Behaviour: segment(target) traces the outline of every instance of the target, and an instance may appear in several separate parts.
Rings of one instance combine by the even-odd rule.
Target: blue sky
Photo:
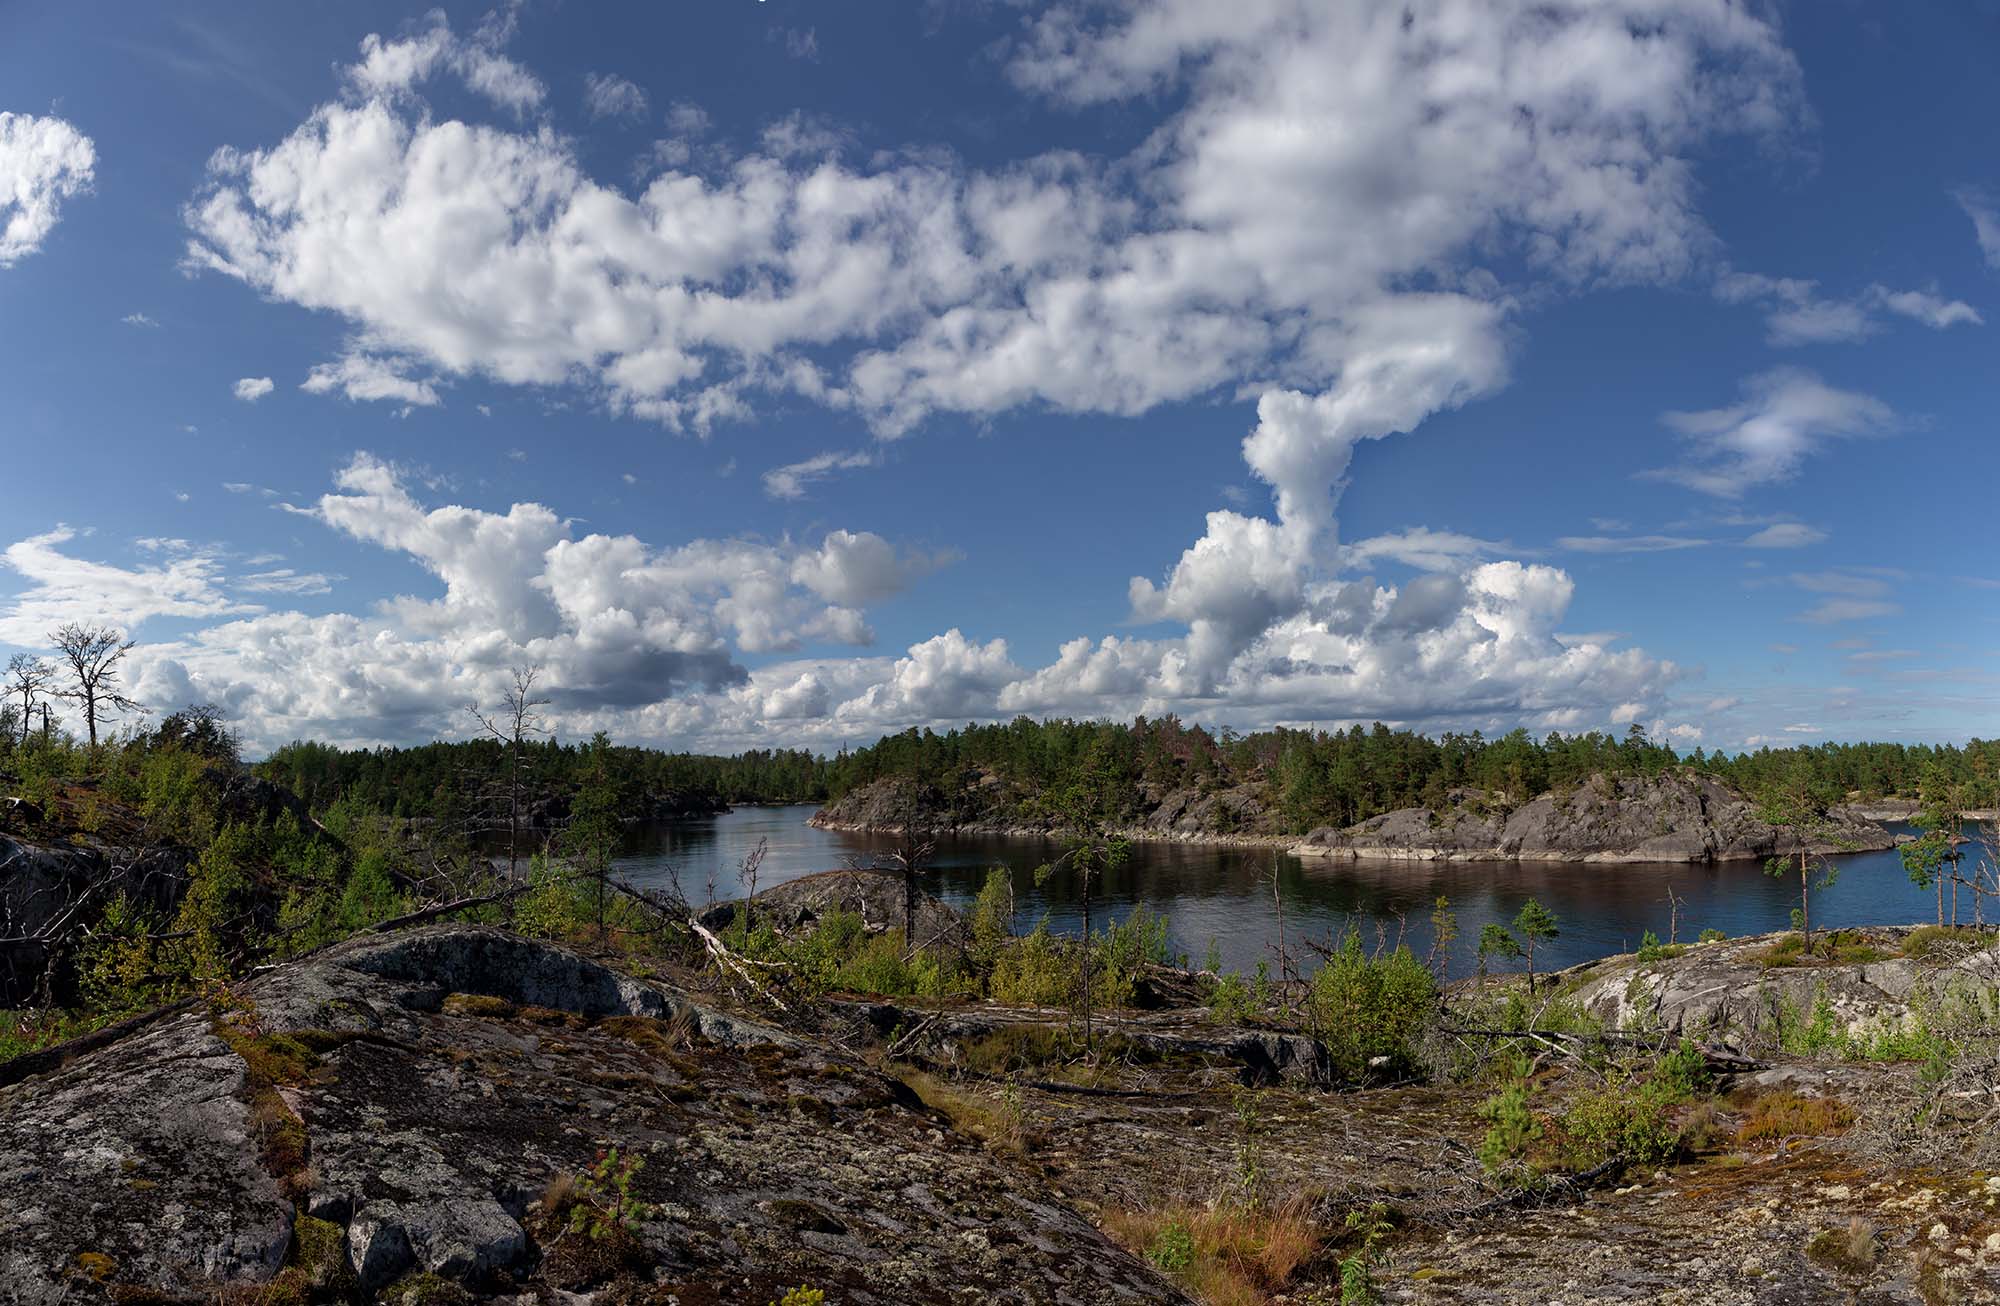
[[[1382,719],[1422,728],[1648,729],[1687,749],[1836,738],[1957,739],[2000,732],[2000,566],[1981,523],[2000,469],[1990,418],[2000,252],[2000,155],[1970,127],[1999,117],[2000,5],[1614,0],[1598,5],[1241,3],[834,5],[787,0],[635,5],[11,8],[0,80],[0,428],[11,490],[0,513],[0,647],[35,651],[60,620],[111,620],[133,633],[136,695],[157,709],[214,700],[259,749],[297,736],[394,743],[458,734],[516,665],[542,666],[561,730],[690,748],[863,743],[888,730],[1015,715],[1165,713],[1240,727]]]

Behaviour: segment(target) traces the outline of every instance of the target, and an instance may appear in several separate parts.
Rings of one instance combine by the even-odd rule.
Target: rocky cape
[[[1568,794],[1546,794],[1511,809],[1470,791],[1458,791],[1449,807],[1399,809],[1342,829],[1327,827],[1313,831],[1292,848],[1298,856],[1378,860],[1453,861],[1500,860],[1605,863],[1697,863],[1762,859],[1797,848],[1791,830],[1762,821],[1752,800],[1717,778],[1685,769],[1645,778],[1598,776]],[[1833,811],[1829,836],[1811,843],[1815,853],[1878,851],[1896,846],[1898,837],[1847,807]]]
[[[1146,1263],[1111,1244],[1057,1194],[955,1132],[902,1084],[829,1047],[700,1003],[668,983],[632,978],[575,952],[487,927],[440,926],[356,940],[245,982],[222,1003],[173,1007],[74,1056],[40,1054],[0,1067],[0,1297],[14,1303],[362,1300],[677,1303],[765,1302],[807,1285],[842,1303],[1184,1301]],[[644,1161],[630,1182],[640,1217],[599,1240],[567,1229],[563,1204],[608,1148]]]

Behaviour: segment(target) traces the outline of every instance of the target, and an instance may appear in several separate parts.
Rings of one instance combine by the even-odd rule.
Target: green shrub
[[[579,933],[586,924],[594,919],[594,905],[588,895],[588,886],[573,878],[565,867],[542,854],[535,854],[530,861],[528,891],[514,903],[514,928],[525,935],[555,940],[567,939]]]
[[[989,869],[970,916],[971,949],[974,960],[981,970],[989,972],[1007,941],[1012,937],[1014,896],[1010,871],[1001,865]]]
[[[1114,920],[1091,940],[1094,1004],[1106,1008],[1130,1006],[1135,996],[1137,982],[1148,965],[1164,966],[1171,963],[1168,919],[1142,905],[1135,907],[1123,923]]]
[[[1048,932],[1046,916],[1032,932],[1004,950],[995,963],[989,982],[991,997],[1005,1003],[1050,1007],[1070,1005],[1079,988],[1081,972],[1076,955]]]
[[[1667,1101],[1686,1101],[1707,1092],[1713,1083],[1704,1054],[1691,1040],[1683,1038],[1675,1050],[1661,1058],[1648,1085],[1649,1089],[1664,1096]]]
[[[1949,926],[1927,925],[1913,930],[1903,939],[1902,950],[1904,956],[1920,960],[1938,957],[1952,957],[1991,946],[1994,942],[1994,931],[1964,926]]]
[[[1222,976],[1215,986],[1209,1005],[1210,1018],[1218,1023],[1245,1024],[1260,1013],[1250,988],[1241,977],[1233,972]]]
[[[623,1155],[615,1147],[599,1151],[593,1167],[575,1178],[570,1190],[572,1204],[568,1210],[567,1229],[597,1242],[611,1236],[616,1232],[634,1233],[640,1224],[652,1216],[652,1207],[631,1195],[632,1182],[644,1165],[644,1158],[630,1154]]]
[[[1724,931],[1710,927],[1701,931],[1698,937],[1698,941],[1703,944],[1708,944],[1726,941],[1729,937]]]
[[[1186,1270],[1194,1261],[1195,1249],[1192,1235],[1184,1223],[1176,1222],[1160,1230],[1147,1250],[1147,1258],[1157,1267],[1169,1275],[1176,1275]]]
[[[378,850],[370,850],[359,855],[345,884],[336,910],[339,928],[344,933],[354,933],[404,912],[408,905],[391,878],[389,856]]]
[[[1417,1043],[1436,1016],[1439,1002],[1435,978],[1406,947],[1398,947],[1385,958],[1365,955],[1357,931],[1349,930],[1337,952],[1315,973],[1308,1001],[1314,1028],[1326,1049],[1334,1079],[1353,1083],[1373,1073],[1405,1077],[1417,1071]]]
[[[1557,1148],[1565,1163],[1576,1170],[1586,1169],[1618,1156],[1636,1164],[1656,1164],[1674,1158],[1681,1150],[1680,1133],[1671,1120],[1664,1095],[1653,1092],[1633,1092],[1629,1084],[1588,1091],[1574,1096],[1557,1122]]]
[[[1517,1055],[1508,1058],[1501,1066],[1503,1085],[1500,1092],[1487,1100],[1480,1109],[1481,1118],[1490,1123],[1479,1149],[1480,1160],[1489,1172],[1497,1174],[1515,1167],[1524,1160],[1530,1147],[1541,1137],[1542,1130],[1539,1122],[1529,1107],[1530,1089],[1527,1061]]]
[[[1641,944],[1636,953],[1636,960],[1641,963],[1650,963],[1675,958],[1687,951],[1683,945],[1662,945],[1653,931],[1648,930],[1643,934]]]

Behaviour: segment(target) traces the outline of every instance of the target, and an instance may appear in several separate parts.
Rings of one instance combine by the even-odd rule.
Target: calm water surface
[[[1469,971],[1481,924],[1509,920],[1531,896],[1561,917],[1561,935],[1537,951],[1553,968],[1635,948],[1646,929],[1669,937],[1668,886],[1682,900],[1679,937],[1686,942],[1709,926],[1735,935],[1785,929],[1798,900],[1796,877],[1779,880],[1762,874],[1761,863],[1596,865],[1517,863],[1357,863],[1299,859],[1267,850],[1140,843],[1123,869],[1104,880],[1095,897],[1094,918],[1123,918],[1138,904],[1169,917],[1174,948],[1199,963],[1213,938],[1225,967],[1246,971],[1272,956],[1278,921],[1268,876],[1275,861],[1282,891],[1286,934],[1324,940],[1356,922],[1371,941],[1378,926],[1393,937],[1400,928],[1420,955],[1430,947],[1430,912],[1436,896],[1448,896],[1460,923],[1453,968]],[[866,866],[889,839],[811,828],[812,806],[741,808],[713,818],[653,824],[635,829],[616,868],[636,883],[662,883],[675,873],[690,902],[703,902],[712,875],[717,899],[741,896],[734,869],[761,837],[769,842],[759,888],[852,863]],[[1032,872],[1053,856],[1052,845],[1042,840],[968,837],[941,841],[932,891],[961,908],[975,897],[989,867],[1007,867],[1015,885],[1019,929],[1028,930],[1046,913],[1052,930],[1075,933],[1081,926],[1074,882],[1060,874],[1038,889]],[[1840,856],[1838,884],[1813,896],[1814,926],[1925,922],[1934,916],[1934,897],[1911,886],[1894,850]],[[1969,895],[1961,894],[1962,918],[1969,919]]]

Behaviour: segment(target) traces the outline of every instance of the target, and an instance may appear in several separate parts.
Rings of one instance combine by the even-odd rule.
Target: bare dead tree
[[[21,746],[25,747],[31,737],[35,706],[49,694],[57,670],[47,660],[24,653],[17,653],[10,658],[6,666],[5,696],[11,701],[19,700],[19,711],[16,723],[19,729]]]
[[[56,692],[56,696],[78,703],[83,711],[90,746],[98,745],[98,721],[125,712],[143,713],[149,710],[142,704],[123,695],[119,664],[135,644],[114,628],[67,623],[48,636],[63,660],[68,664],[74,687]]]
[[[538,665],[512,668],[512,683],[503,693],[500,709],[490,714],[482,711],[478,704],[469,704],[467,710],[486,733],[509,749],[507,788],[508,820],[509,882],[518,880],[518,848],[525,744],[528,738],[549,734],[537,709],[548,704],[550,699],[534,697],[534,686],[543,669]]]
[[[897,841],[893,847],[878,855],[880,863],[901,875],[904,892],[904,947],[907,954],[916,946],[916,919],[920,897],[919,878],[930,871],[937,844],[934,820],[924,805],[918,786],[913,783],[904,786],[900,798]]]
[[[1288,984],[1297,977],[1291,954],[1286,941],[1282,892],[1281,867],[1279,857],[1274,852],[1267,877],[1271,890],[1276,920],[1276,954],[1278,958],[1278,971],[1281,986]]]
[[[745,886],[746,894],[743,911],[743,936],[746,941],[751,934],[753,923],[752,915],[759,871],[768,850],[768,840],[760,837],[757,843],[742,859],[737,872],[739,881]]]

